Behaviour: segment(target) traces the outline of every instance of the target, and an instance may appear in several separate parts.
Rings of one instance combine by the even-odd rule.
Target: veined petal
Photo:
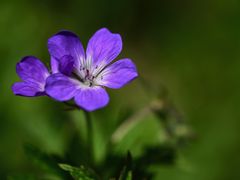
[[[137,70],[135,64],[129,59],[122,59],[105,68],[98,76],[97,79],[97,84],[111,88],[115,89],[120,88],[134,79],[138,76]]]
[[[40,96],[45,95],[44,90],[44,88],[39,87],[37,84],[28,82],[16,82],[18,83],[14,83],[12,87],[12,90],[15,95],[25,96],[29,97]]]
[[[49,75],[49,73],[47,69],[43,63],[38,59],[36,57],[30,56],[26,56],[28,57],[24,57],[16,66],[16,71],[19,76],[23,81],[32,83],[41,84],[45,84],[46,79]]]
[[[122,49],[122,40],[120,35],[118,34],[111,33],[107,28],[103,28],[99,30],[91,37],[91,38],[88,43],[86,53],[86,57],[87,61],[91,61],[91,63],[93,63],[95,67],[104,66],[106,66],[108,64],[118,56]]]
[[[83,63],[85,56],[84,49],[78,36],[75,34],[69,31],[62,31],[58,33],[50,38],[49,37],[48,44],[48,48],[50,55],[57,59],[58,60],[62,58],[64,56],[69,55],[73,57],[76,68],[79,68],[81,63]]]
[[[51,71],[54,75],[54,73],[58,73],[59,71],[59,63],[57,59],[52,56],[51,57],[51,61],[50,59],[51,67]]]
[[[99,86],[94,86],[96,87],[92,87],[79,89],[74,99],[75,99],[76,104],[85,110],[89,111],[93,111],[97,109],[101,108],[107,105],[109,101],[109,97],[107,93],[103,88]]]
[[[79,87],[78,81],[68,77],[60,73],[55,73],[57,74],[50,75],[47,79],[46,85],[45,88],[46,94],[47,94],[51,97],[59,101],[65,101],[69,100],[73,97],[75,96],[76,92]]]

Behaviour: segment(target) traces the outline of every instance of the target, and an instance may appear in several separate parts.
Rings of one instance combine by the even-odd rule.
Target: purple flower
[[[54,73],[47,78],[46,87],[45,85],[46,92],[49,96],[59,101],[67,101],[73,98],[78,106],[88,111],[92,111],[98,109],[107,105],[109,101],[109,97],[104,87],[116,89],[120,88],[131,81],[138,76],[136,68],[133,62],[129,59],[122,59],[113,63],[113,60],[118,56],[122,49],[122,41],[120,35],[111,33],[108,29],[102,28],[95,33],[88,42],[86,54],[78,36],[71,32],[67,31],[61,31],[48,40],[48,47],[52,62],[52,66]]]
[[[15,95],[26,96],[30,97],[39,96],[45,95],[45,86],[47,77],[50,75],[47,68],[45,66],[40,60],[35,57],[31,56],[27,56],[22,59],[16,66],[16,71],[18,75],[23,81],[14,83],[12,87],[12,90]]]

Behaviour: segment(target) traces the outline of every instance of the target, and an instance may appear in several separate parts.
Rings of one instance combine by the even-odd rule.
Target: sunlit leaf
[[[59,164],[60,168],[61,168],[66,171],[68,171],[75,180],[96,180],[100,179],[98,177],[92,169],[84,167],[85,166],[76,167],[70,166],[72,165],[64,164]]]

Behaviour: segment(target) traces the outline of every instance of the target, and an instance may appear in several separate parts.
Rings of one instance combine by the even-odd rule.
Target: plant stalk
[[[93,128],[92,119],[89,112],[88,112],[84,110],[83,110],[86,122],[87,134],[87,145],[88,153],[89,163],[92,165],[94,159],[93,155],[94,157],[93,150]]]

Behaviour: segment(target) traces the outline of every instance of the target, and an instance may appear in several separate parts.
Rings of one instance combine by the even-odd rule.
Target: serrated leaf
[[[69,172],[72,177],[76,180],[97,180],[99,179],[95,172],[92,169],[84,167],[85,166],[76,167],[70,166],[72,165],[64,164],[59,164],[60,168],[64,170]]]

